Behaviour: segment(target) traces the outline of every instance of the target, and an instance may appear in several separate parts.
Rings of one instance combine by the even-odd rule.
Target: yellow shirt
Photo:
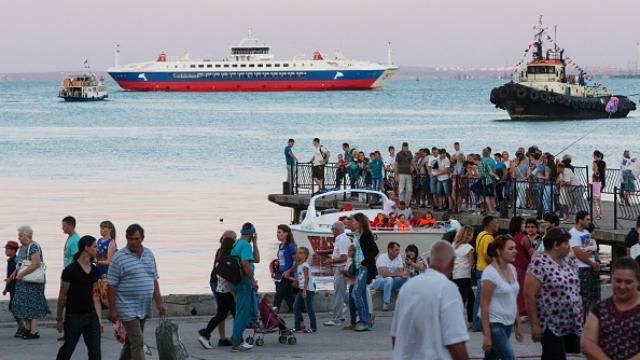
[[[483,271],[489,264],[485,261],[485,256],[487,253],[488,246],[494,241],[494,237],[486,231],[481,231],[478,235],[476,239],[477,263],[476,267],[478,271]]]

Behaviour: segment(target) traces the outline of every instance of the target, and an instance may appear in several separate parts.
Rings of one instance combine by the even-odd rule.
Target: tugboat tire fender
[[[501,98],[507,98],[509,94],[509,88],[505,87],[507,86],[503,86],[499,88],[499,94]]]
[[[539,96],[541,101],[548,104],[550,103],[550,97],[548,93],[546,92],[541,92]]]
[[[527,96],[527,89],[524,87],[518,87],[518,89],[516,91],[516,97],[521,100],[525,99]]]
[[[540,94],[535,90],[534,90],[530,92],[529,95],[530,100],[535,101],[539,100],[540,96]]]

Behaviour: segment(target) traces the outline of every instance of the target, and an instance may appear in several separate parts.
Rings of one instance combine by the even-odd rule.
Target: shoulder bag
[[[38,283],[40,284],[45,282],[45,273],[46,267],[45,263],[41,260],[40,266],[32,272],[28,274],[23,277],[22,281],[32,283]],[[22,273],[32,264],[32,260],[29,259],[29,255],[30,249],[32,244],[30,244],[27,250],[27,258],[21,261],[18,266],[18,274]]]

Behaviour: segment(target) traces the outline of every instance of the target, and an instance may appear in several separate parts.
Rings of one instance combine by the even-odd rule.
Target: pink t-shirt
[[[596,198],[600,198],[601,196],[601,182],[593,182],[592,185],[592,189],[593,197]]]

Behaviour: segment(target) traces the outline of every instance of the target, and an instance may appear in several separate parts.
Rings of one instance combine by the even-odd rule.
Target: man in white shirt
[[[320,138],[314,138],[312,142],[314,147],[313,152],[313,156],[310,162],[312,166],[313,181],[318,185],[318,191],[322,191],[324,188],[324,165],[329,162],[330,157],[330,153],[325,147],[320,144]]]
[[[395,160],[396,154],[394,146],[389,146],[388,150],[389,152],[389,156],[383,161],[386,171],[390,171],[394,169]]]
[[[390,333],[392,338],[393,354],[393,360],[421,360],[428,359],[449,360],[468,360],[469,356],[465,344],[469,337],[464,316],[463,305],[457,286],[447,278],[451,276],[454,265],[455,253],[451,245],[447,241],[439,240],[432,246],[430,254],[429,268],[425,273],[410,279],[402,288],[399,293]]]
[[[446,150],[444,149],[440,149],[438,162],[438,166],[439,170],[437,172],[438,189],[439,203],[439,210],[443,210],[448,200],[448,209],[451,210],[453,209],[453,200],[451,188],[450,169],[451,168],[450,161],[447,157]]]
[[[578,211],[576,215],[576,224],[569,232],[571,236],[569,244],[575,256],[578,268],[578,275],[580,282],[580,287],[583,306],[583,314],[585,319],[594,303],[600,300],[600,287],[599,278],[600,264],[597,257],[597,248],[592,240],[591,235],[587,229],[591,221],[589,214],[585,211]]]
[[[460,143],[458,142],[454,142],[454,151],[453,156],[456,157],[461,154],[464,156],[464,154],[461,150]]]
[[[379,274],[370,287],[375,290],[383,290],[383,311],[388,311],[390,308],[391,297],[394,290],[399,290],[409,277],[409,273],[404,268],[404,263],[400,254],[400,246],[397,242],[391,241],[387,247],[387,253],[380,255],[376,261],[376,266]]]
[[[342,270],[347,259],[348,251],[351,241],[344,231],[345,229],[343,222],[338,221],[333,224],[331,229],[334,236],[334,247],[332,256],[330,261],[333,267],[334,273],[334,306],[333,319],[324,323],[325,326],[337,326],[341,324],[341,320],[343,317],[343,308],[348,307],[347,288],[347,278],[342,274]]]
[[[395,212],[396,207],[397,197],[396,193],[392,190],[389,194],[388,199],[383,200],[383,211],[385,214],[390,215]]]
[[[404,215],[407,220],[410,221],[413,217],[412,209],[408,207],[407,206],[405,201],[401,200],[398,204],[394,211],[396,217],[399,217],[400,215]]]

